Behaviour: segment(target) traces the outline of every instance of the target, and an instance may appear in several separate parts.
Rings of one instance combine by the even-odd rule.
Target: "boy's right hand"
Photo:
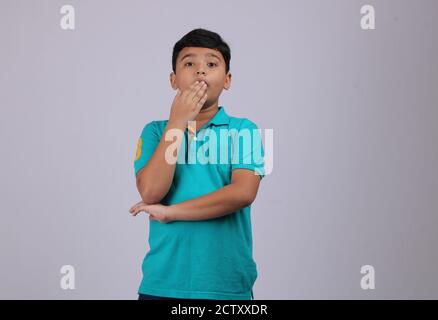
[[[171,109],[169,118],[169,122],[178,123],[186,126],[188,121],[193,121],[196,117],[207,99],[207,95],[206,90],[207,86],[205,82],[201,81],[201,82],[196,81],[187,89],[182,92],[178,89],[178,91],[173,101]]]

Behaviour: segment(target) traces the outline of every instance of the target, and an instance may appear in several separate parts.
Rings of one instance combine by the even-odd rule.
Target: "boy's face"
[[[226,66],[222,54],[217,50],[200,47],[185,47],[179,53],[176,60],[176,73],[171,73],[170,77],[171,85],[174,90],[179,89],[183,91],[188,88],[197,80],[204,80],[207,84],[207,100],[202,108],[207,108],[217,102],[218,99],[223,89],[229,90],[231,82],[231,73],[225,74]]]

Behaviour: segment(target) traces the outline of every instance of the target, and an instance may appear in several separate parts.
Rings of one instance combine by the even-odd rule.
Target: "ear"
[[[229,90],[229,89],[231,85],[232,74],[229,71],[228,74],[226,76],[224,85],[224,89]]]
[[[178,89],[178,87],[176,83],[176,76],[174,72],[171,72],[170,75],[170,82],[171,86],[174,90]]]

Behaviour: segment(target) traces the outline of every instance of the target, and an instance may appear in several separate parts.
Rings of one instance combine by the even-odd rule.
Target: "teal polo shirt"
[[[257,269],[253,256],[251,218],[251,204],[237,211],[215,219],[192,221],[174,221],[165,224],[155,220],[149,220],[149,250],[145,255],[142,265],[143,276],[138,292],[144,294],[167,297],[194,299],[253,299],[252,289],[257,276]],[[173,180],[169,191],[160,203],[170,205],[193,199],[215,191],[230,184],[233,169],[243,169],[252,170],[264,178],[264,152],[259,131],[255,123],[246,118],[238,118],[227,115],[223,106],[219,106],[218,111],[202,128],[197,128],[196,139],[191,139],[187,128],[182,138]],[[148,122],[142,131],[138,145],[136,159],[134,163],[135,174],[147,164],[159,142],[168,120]]]

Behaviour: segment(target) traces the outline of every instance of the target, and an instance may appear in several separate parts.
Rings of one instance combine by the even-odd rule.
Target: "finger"
[[[139,205],[143,204],[145,202],[141,201],[137,203],[130,208],[129,212],[131,212]]]
[[[193,83],[189,86],[189,88],[183,91],[182,91],[181,95],[183,98],[190,94],[195,88],[199,83],[199,81],[197,81]]]
[[[204,95],[199,101],[196,106],[196,111],[198,111],[199,112],[201,108],[202,108],[206,101],[208,97],[207,93],[204,94]]]
[[[132,215],[132,216],[136,216],[141,212],[145,210],[137,210],[133,212]]]
[[[133,213],[131,214],[136,215],[142,211],[147,212],[149,209],[147,205],[142,205],[140,206],[139,206],[133,209]]]
[[[135,204],[129,209],[129,212],[132,212],[135,208],[136,207],[141,203],[139,202]]]
[[[190,102],[191,101],[195,98],[197,94],[203,87],[205,83],[206,82],[200,81],[202,82],[198,82],[198,83],[190,92],[187,97],[187,100],[188,98]]]
[[[139,202],[132,207],[131,209],[134,210],[140,206],[143,206],[147,204],[143,202],[145,201],[141,201]]]
[[[134,209],[130,212],[132,216],[135,216],[140,212],[136,209]]]
[[[207,87],[206,83],[203,83],[203,85],[201,87],[196,93],[193,98],[193,101],[196,103],[203,97],[207,89]]]

